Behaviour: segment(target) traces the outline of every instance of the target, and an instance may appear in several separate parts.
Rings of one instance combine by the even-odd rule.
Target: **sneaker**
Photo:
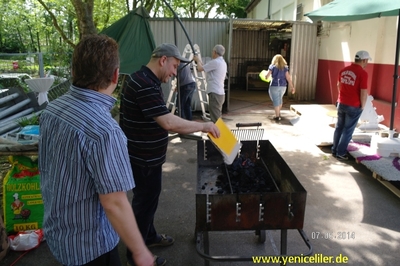
[[[339,160],[348,160],[349,159],[347,155],[346,154],[344,155],[338,155],[335,157]]]
[[[155,256],[154,266],[161,266],[166,265],[167,261],[166,259],[161,257]],[[133,262],[130,260],[127,261],[127,266],[135,266]]]
[[[281,119],[281,117],[279,116],[275,116],[273,119],[273,120],[278,121],[282,120]]]
[[[174,243],[174,239],[170,236],[168,236],[164,234],[161,234],[159,235],[160,239],[158,242],[150,243],[152,244],[147,244],[147,247],[151,247],[162,246],[160,247],[168,246],[172,245]]]

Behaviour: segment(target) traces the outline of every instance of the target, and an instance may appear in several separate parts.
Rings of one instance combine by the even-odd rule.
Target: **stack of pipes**
[[[1,93],[0,94],[0,137],[6,137],[9,133],[18,132],[21,128],[19,121],[25,119],[30,119],[36,116],[39,116],[41,111],[46,105],[39,106],[36,97],[34,93],[25,93],[22,89],[16,88],[11,88],[6,91]]]

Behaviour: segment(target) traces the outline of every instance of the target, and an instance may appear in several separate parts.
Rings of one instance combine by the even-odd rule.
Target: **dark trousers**
[[[138,227],[146,244],[150,244],[157,241],[157,233],[153,223],[155,213],[157,209],[159,197],[161,191],[162,175],[162,166],[150,167],[141,167],[133,165],[132,166],[135,183],[135,187],[133,191],[132,207],[134,212]],[[130,260],[133,254],[127,249],[127,256]]]
[[[194,82],[181,86],[179,92],[180,94],[178,95],[180,102],[178,102],[178,105],[180,113],[180,117],[187,120],[192,120],[192,113],[191,106],[193,94],[196,88],[196,83]]]
[[[108,252],[104,254],[92,261],[88,263],[83,265],[84,266],[120,266],[121,264],[119,255],[118,250],[118,244],[115,248]]]

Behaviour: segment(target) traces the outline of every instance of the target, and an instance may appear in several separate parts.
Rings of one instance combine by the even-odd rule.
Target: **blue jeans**
[[[135,182],[135,187],[133,190],[132,208],[137,222],[138,227],[146,244],[151,244],[159,240],[157,234],[153,221],[154,221],[154,216],[157,209],[162,182],[162,166],[150,167],[140,167],[132,164],[132,168]],[[132,259],[132,252],[127,248],[127,256],[128,260]]]
[[[286,91],[286,86],[270,86],[268,92],[274,107],[276,107],[282,105],[283,103],[282,99]]]
[[[180,108],[180,117],[187,120],[192,120],[192,114],[191,105],[193,94],[196,88],[196,84],[197,83],[194,82],[190,83],[180,87],[180,92],[179,90],[180,95],[178,95],[180,101],[178,105]]]
[[[352,138],[355,128],[356,127],[362,112],[361,108],[346,105],[338,103],[337,111],[338,116],[333,139],[332,154],[341,156],[347,154],[347,147]]]

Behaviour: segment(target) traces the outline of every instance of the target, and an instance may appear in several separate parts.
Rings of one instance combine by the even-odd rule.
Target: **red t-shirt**
[[[339,93],[338,102],[347,105],[357,107],[361,107],[360,96],[361,89],[367,89],[368,74],[361,66],[354,63],[348,66],[341,70],[338,77],[338,81],[340,82],[340,89]]]

